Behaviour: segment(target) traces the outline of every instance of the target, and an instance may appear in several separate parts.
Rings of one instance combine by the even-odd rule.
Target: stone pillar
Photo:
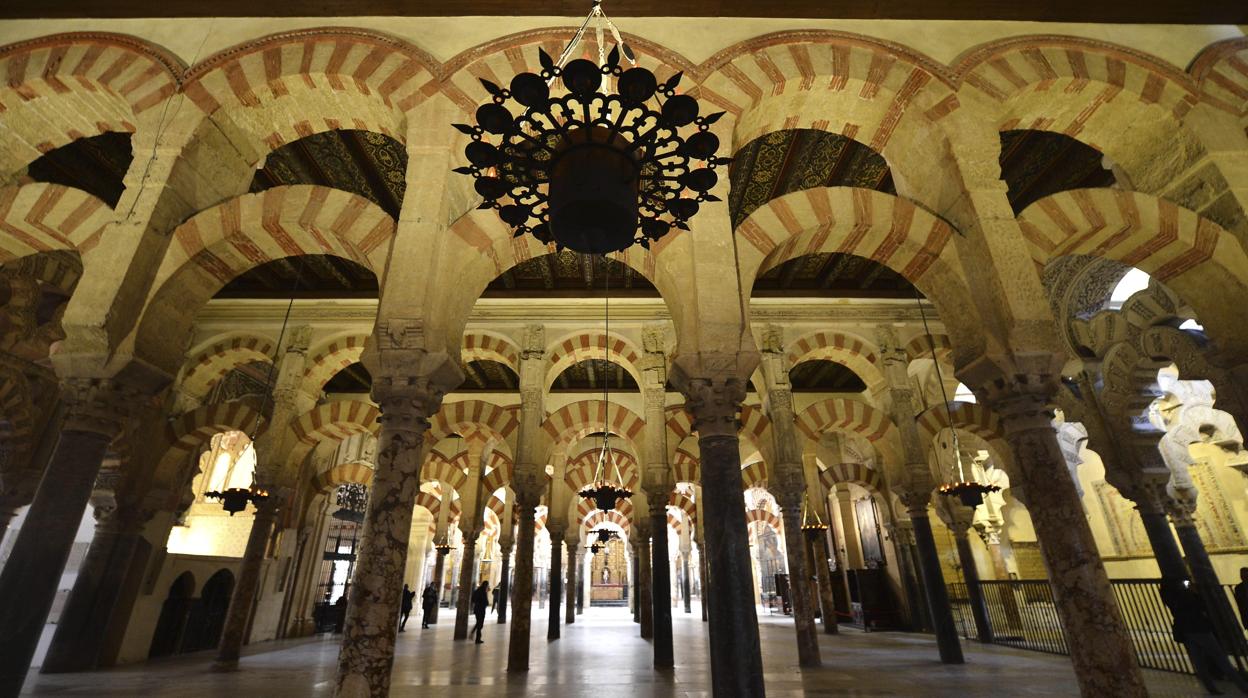
[[[509,539],[504,539],[500,544],[502,558],[498,610],[498,624],[507,624],[507,612],[509,597],[511,590],[510,578],[511,566],[511,554],[513,547],[513,542]]]
[[[959,664],[965,662],[952,615],[937,548],[934,539],[927,508],[931,491],[899,491],[899,497],[906,507],[912,525],[919,562],[919,573],[937,641],[941,662],[948,664]]]
[[[1192,516],[1195,508],[1195,501],[1179,501],[1169,497],[1167,507],[1193,579],[1203,599],[1220,638],[1225,643],[1235,643],[1225,649],[1241,654],[1246,648],[1241,624],[1222,587]]]
[[[821,616],[825,634],[839,634],[839,629],[835,606],[835,601],[828,561],[829,557],[826,532],[822,532],[817,536],[813,538],[808,542],[818,587]]]
[[[1016,476],[1010,479],[1023,489],[1024,502],[1035,528],[1050,577],[1058,613],[1064,627],[1081,693],[1085,696],[1118,696],[1123,698],[1147,695],[1131,642],[1073,482],[1058,443],[1046,395],[1025,392],[1009,382],[997,381],[987,390],[988,404],[1001,417],[1006,439],[1013,453]]]
[[[444,391],[463,380],[458,367],[444,357],[407,346],[410,328],[406,329],[403,321],[391,320],[388,328],[377,332],[378,342],[372,394],[380,409],[377,462],[346,613],[334,695],[338,698],[388,695],[403,582],[415,498],[419,491],[419,471],[427,450],[425,440],[430,418],[440,407]]]
[[[984,524],[977,528],[983,542],[988,551],[993,566],[994,580],[1009,580],[1009,573],[1004,554],[1001,548],[1001,542],[1000,537],[1001,527],[993,524]]]
[[[681,554],[682,576],[684,612],[691,615],[691,590],[692,592],[690,559],[691,555],[691,550],[682,550]]]
[[[142,398],[140,393],[109,379],[70,378],[64,382],[62,398],[67,413],[55,447],[0,578],[0,598],[7,599],[0,607],[0,695],[17,695],[20,691],[57,592],[58,582],[73,545],[74,538],[108,446],[121,431],[128,413]]]
[[[437,594],[437,603],[435,604],[431,618],[431,624],[436,624],[442,602],[442,596],[445,577],[445,559],[450,552],[450,548],[440,549],[435,549],[436,559],[435,564],[434,581]]]
[[[274,492],[257,507],[239,570],[239,576],[234,588],[213,667],[215,671],[237,671],[242,646],[245,641],[260,584],[260,572],[273,528],[281,503],[281,497]]]
[[[774,487],[778,503],[782,511],[785,545],[789,570],[789,583],[791,604],[796,633],[799,666],[820,666],[821,660],[814,614],[814,605],[809,582],[811,575],[807,567],[804,553],[806,546],[801,528],[801,511],[804,489],[804,484],[800,470],[780,470]]]
[[[636,600],[636,605],[640,630],[640,637],[644,639],[653,639],[654,635],[653,597],[651,585],[652,579],[652,570],[650,544],[650,534],[648,522],[643,520],[633,526],[635,546],[635,554],[637,575],[635,585],[637,589]]]
[[[709,603],[710,587],[709,564],[705,552],[706,551],[705,540],[703,539],[698,542],[700,565],[700,604],[702,621],[709,624]],[[748,553],[748,536],[747,538],[747,555]]]
[[[562,523],[551,521],[548,526],[551,544],[550,563],[549,594],[548,641],[559,639],[561,635],[561,604],[563,597],[563,538],[566,528]]]
[[[540,497],[540,490],[535,481],[531,491],[525,490],[517,483],[518,526],[512,612],[507,671],[512,672],[522,672],[528,670],[533,588],[533,568],[535,528],[535,510]],[[537,473],[530,473],[531,478],[536,481]],[[517,473],[517,479],[522,475]]]
[[[755,608],[737,429],[739,409],[745,394],[745,380],[735,376],[679,378],[699,441],[705,547],[704,552],[713,589],[707,600],[709,618],[712,689],[717,698],[762,698],[765,694],[757,617]]]
[[[20,507],[6,502],[0,502],[0,544],[2,544],[6,533],[11,522],[15,517],[17,512]]]
[[[97,521],[92,541],[56,627],[48,652],[40,669],[41,673],[54,673],[86,671],[101,665],[104,646],[108,639],[110,620],[131,578],[132,561],[141,547],[146,544],[142,536],[143,526],[150,517],[150,512],[118,509],[110,510],[96,507]]]
[[[565,624],[573,624],[575,620],[578,598],[578,586],[580,562],[578,555],[579,541],[575,539],[567,539],[568,558],[567,565]]]
[[[458,578],[457,595],[455,610],[456,614],[453,635],[454,640],[464,640],[468,639],[469,619],[471,612],[471,596],[477,584],[475,577],[476,553],[476,545],[480,532],[470,527],[474,524],[469,523],[470,528],[463,535],[463,541]]]
[[[656,669],[666,669],[674,667],[670,570],[670,563],[666,506],[670,493],[662,486],[648,492],[651,539],[651,588],[653,636],[653,660]]]
[[[990,644],[993,640],[993,633],[985,602],[984,591],[980,585],[978,570],[969,541],[969,533],[975,513],[974,509],[964,506],[958,501],[949,497],[941,497],[937,509],[938,514],[954,537],[963,579],[967,587],[968,598],[977,634],[977,639],[981,642]]]

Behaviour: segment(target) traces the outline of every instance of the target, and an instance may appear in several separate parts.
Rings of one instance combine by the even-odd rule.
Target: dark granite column
[[[109,622],[130,578],[131,562],[144,542],[140,533],[148,517],[145,512],[115,510],[103,514],[97,509],[97,521],[92,541],[56,627],[48,652],[40,669],[41,673],[58,673],[90,670],[100,665],[104,644],[109,636]]]
[[[1032,520],[1049,574],[1057,610],[1065,631],[1081,693],[1085,696],[1143,697],[1147,693],[1130,638],[1055,433],[1046,396],[1011,392],[1008,385],[988,389],[989,405],[1001,417],[1006,439],[1014,456],[1016,485],[1023,490],[1026,508]]]
[[[796,634],[799,666],[820,666],[821,659],[814,616],[814,604],[809,583],[811,575],[806,565],[804,536],[801,528],[801,511],[804,489],[804,480],[800,468],[791,465],[776,474],[775,493],[782,512],[784,538],[788,565],[790,598]]]
[[[941,662],[948,664],[962,664],[964,660],[949,602],[946,588],[928,514],[927,505],[930,498],[930,490],[899,492],[899,497],[906,507],[913,529],[919,561],[920,578],[928,608],[931,614]]]
[[[272,495],[260,503],[257,507],[239,570],[238,580],[235,584],[213,667],[214,671],[237,671],[242,646],[245,642],[260,585],[261,568],[281,503],[281,496]]]
[[[674,667],[669,547],[666,506],[671,493],[664,489],[655,489],[647,493],[650,506],[650,530],[652,535],[651,582],[653,637],[653,658],[655,668],[664,669]]]
[[[1241,624],[1222,587],[1192,516],[1196,503],[1177,502],[1171,499],[1167,506],[1194,582],[1202,597],[1217,631],[1217,636],[1225,643],[1235,643],[1225,649],[1241,655],[1248,647],[1245,642]]]
[[[376,464],[347,607],[334,696],[341,698],[384,696],[389,692],[403,582],[415,499],[419,491],[420,469],[426,454],[425,436],[430,418],[440,406],[445,385],[456,385],[463,377],[454,365],[410,349],[381,346],[371,392],[381,411]],[[439,374],[437,382],[430,376],[430,370]]]
[[[735,377],[717,379],[691,378],[684,388],[687,399],[686,407],[693,419],[693,425],[698,434],[701,460],[701,480],[705,526],[706,557],[713,588],[708,599],[712,688],[716,698],[763,698],[765,691],[746,522],[737,429],[739,408],[745,395],[745,382]]]
[[[566,591],[566,599],[565,622],[569,624],[575,623],[580,562],[578,555],[578,541],[572,540],[567,542],[568,551]]]
[[[835,606],[835,600],[828,561],[827,532],[823,531],[808,541],[813,566],[818,587],[821,617],[825,634],[839,634],[839,629]]]
[[[681,551],[682,578],[682,590],[684,611],[687,615],[692,613],[691,598],[692,587],[691,580],[690,551]]]
[[[549,529],[551,542],[550,565],[548,629],[547,641],[559,639],[561,630],[561,604],[563,596],[563,557],[562,553],[564,528],[557,526]]]
[[[66,416],[55,447],[0,578],[0,629],[0,695],[15,696],[19,693],[57,593],[58,583],[73,545],[75,535],[109,444],[120,433],[128,412],[141,397],[111,380],[71,379],[65,382],[62,398],[65,404]]]
[[[437,602],[434,607],[431,616],[431,624],[437,623],[440,608],[443,601],[443,588],[445,576],[445,560],[451,549],[449,548],[441,549],[435,548],[436,559],[434,575],[435,579],[435,589],[437,593]]]
[[[533,582],[533,573],[535,509],[539,500],[541,489],[536,483],[538,477],[536,473],[516,473],[516,479],[526,475],[535,482],[531,492],[522,492],[521,485],[517,484],[518,527],[513,596],[513,602],[507,668],[508,672],[521,672],[529,670],[529,660]]]
[[[640,602],[639,604],[640,592],[640,557],[637,550],[635,537],[632,543],[633,553],[631,557],[632,591],[630,601],[633,617],[633,621],[636,625],[641,623]],[[638,535],[634,531],[634,536]]]
[[[507,624],[507,613],[509,597],[511,590],[510,578],[511,570],[511,555],[513,544],[510,539],[500,544],[501,556],[502,556],[498,608],[498,624]]]
[[[652,571],[648,522],[639,528],[634,527],[637,544],[637,597],[638,619],[640,627],[640,638],[649,640],[654,638],[652,580]]]
[[[471,596],[477,584],[475,577],[475,564],[476,544],[479,532],[471,529],[463,535],[463,549],[460,563],[458,589],[458,597],[456,603],[456,616],[453,634],[453,640],[464,640],[468,639],[469,619],[471,612]]]
[[[958,527],[953,530],[963,577],[968,590],[968,597],[977,634],[977,639],[983,643],[993,643],[993,633],[977,568],[969,541],[968,532],[965,528]]]
[[[705,554],[705,542],[704,540],[699,544],[700,562],[700,604],[702,621],[709,624],[709,607],[710,585],[709,564]],[[748,552],[748,535],[747,537],[747,554]]]
[[[2,544],[10,524],[12,520],[16,515],[19,506],[11,505],[0,501],[0,544]]]

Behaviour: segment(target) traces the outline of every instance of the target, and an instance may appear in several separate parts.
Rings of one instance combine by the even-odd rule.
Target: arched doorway
[[[180,652],[191,652],[216,647],[219,641],[231,598],[234,584],[233,574],[228,569],[220,569],[205,584],[198,599],[193,601]]]
[[[181,643],[192,601],[195,585],[193,576],[189,571],[183,573],[174,580],[170,587],[159,618],[149,651],[149,659],[176,654]]]

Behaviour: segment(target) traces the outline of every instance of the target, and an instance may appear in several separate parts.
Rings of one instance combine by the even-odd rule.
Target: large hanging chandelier
[[[476,110],[477,125],[453,125],[472,139],[464,151],[470,165],[453,171],[474,177],[475,190],[485,199],[480,208],[493,208],[518,237],[530,232],[539,242],[584,253],[609,254],[638,244],[646,248],[675,228],[688,230],[687,221],[698,212],[701,203],[721,200],[709,193],[718,182],[716,167],[730,160],[715,156],[720,140],[709,129],[724,112],[700,116],[698,101],[677,91],[682,75],[677,73],[660,85],[651,70],[637,66],[635,55],[596,0],[588,16],[557,60],[539,49],[540,73],[518,73],[506,88],[481,78],[492,99]],[[583,58],[567,62],[592,20],[597,20],[598,63]],[[603,34],[609,29],[616,45],[606,54]],[[567,94],[552,96],[551,85],[559,79]],[[621,52],[629,67],[620,66]],[[518,103],[515,114],[508,102]]]
[[[923,324],[947,417],[954,455],[954,460],[957,479],[943,483],[938,488],[939,495],[957,497],[963,505],[973,509],[983,503],[983,495],[1000,490],[999,486],[979,482],[972,477],[968,478],[964,470],[959,439],[954,423],[951,404],[948,398],[936,353],[934,342],[921,300],[916,289],[915,297]]]

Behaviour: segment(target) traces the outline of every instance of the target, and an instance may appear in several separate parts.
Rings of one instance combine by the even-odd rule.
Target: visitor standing
[[[1240,576],[1241,582],[1234,587],[1234,596],[1242,624],[1245,629],[1248,629],[1248,567],[1241,567],[1240,572]]]
[[[472,594],[471,599],[472,609],[476,619],[476,622],[472,632],[475,634],[475,643],[480,644],[483,642],[482,633],[486,612],[489,605],[489,586],[488,581],[482,581],[478,587]]]
[[[1230,662],[1214,633],[1213,625],[1206,612],[1203,601],[1187,579],[1165,578],[1161,584],[1161,598],[1170,610],[1174,619],[1173,626],[1174,639],[1185,646],[1192,661],[1195,673],[1210,694],[1222,694],[1213,678],[1218,675],[1233,682],[1244,695],[1248,696],[1248,682]]]
[[[437,604],[437,594],[433,582],[427,585],[422,595],[422,607],[423,611],[422,620],[422,629],[427,629],[433,617]]]
[[[399,632],[404,632],[406,623],[413,608],[413,604],[416,592],[410,590],[409,585],[405,583],[403,587],[402,596]]]

